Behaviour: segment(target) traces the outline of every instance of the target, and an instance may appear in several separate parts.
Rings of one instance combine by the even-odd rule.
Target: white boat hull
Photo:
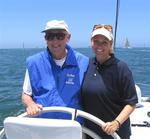
[[[142,97],[140,104],[138,106],[130,116],[131,122],[131,126],[132,124],[131,128],[132,132],[131,139],[150,139],[150,102],[149,98],[145,97]]]

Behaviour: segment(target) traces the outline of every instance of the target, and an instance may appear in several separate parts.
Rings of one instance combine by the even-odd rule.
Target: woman
[[[90,63],[82,85],[82,94],[84,109],[86,112],[90,113],[106,122],[105,126],[101,128],[97,126],[89,121],[85,121],[85,126],[94,131],[100,136],[104,139],[113,139],[110,135],[114,132],[117,132],[122,139],[129,139],[131,134],[129,115],[133,112],[136,103],[138,102],[135,88],[135,84],[133,79],[132,74],[127,65],[122,61],[118,59],[114,56],[112,47],[113,43],[112,26],[108,25],[95,25],[92,32],[91,39],[91,45],[96,57],[90,58]],[[91,137],[86,137],[89,138]]]

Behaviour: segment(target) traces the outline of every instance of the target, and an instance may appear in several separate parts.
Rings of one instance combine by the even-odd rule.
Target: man
[[[26,62],[27,66],[25,78],[23,87],[22,100],[26,107],[26,110],[29,115],[34,115],[38,114],[43,107],[52,106],[61,106],[70,107],[78,109],[82,109],[80,99],[80,86],[82,82],[84,74],[87,68],[88,64],[88,58],[81,54],[73,50],[67,43],[69,42],[71,35],[69,31],[68,26],[64,21],[60,20],[54,20],[47,22],[44,32],[42,31],[45,35],[45,39],[47,43],[47,50],[43,51],[39,53],[29,57]],[[51,114],[51,118],[67,118],[66,114]],[[41,115],[41,117],[49,117],[49,115]]]

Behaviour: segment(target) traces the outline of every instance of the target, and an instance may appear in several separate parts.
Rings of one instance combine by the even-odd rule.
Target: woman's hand
[[[120,125],[119,121],[115,120],[111,122],[106,122],[104,126],[102,127],[103,131],[107,133],[109,135],[110,135],[119,130]]]

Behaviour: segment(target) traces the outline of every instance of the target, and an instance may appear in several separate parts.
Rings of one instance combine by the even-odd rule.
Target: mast
[[[115,27],[114,40],[114,51],[116,47],[116,40],[117,28],[118,22],[119,10],[120,0],[117,0],[116,7],[116,14]]]

